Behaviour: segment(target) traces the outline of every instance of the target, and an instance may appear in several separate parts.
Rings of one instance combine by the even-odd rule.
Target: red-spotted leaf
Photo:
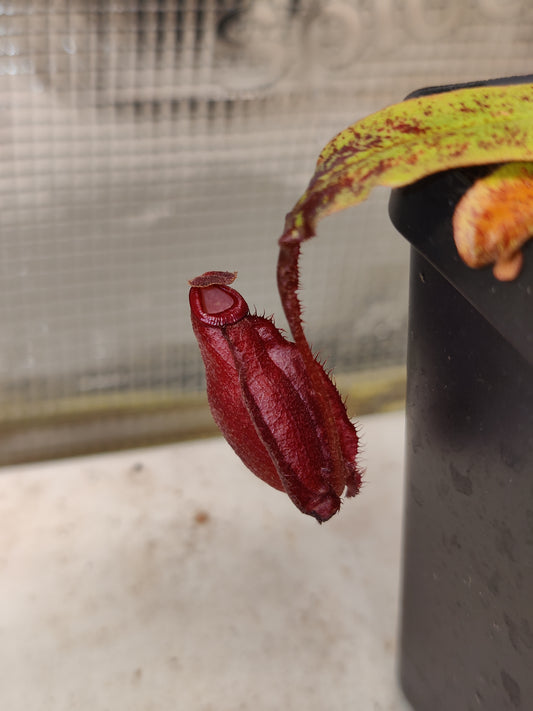
[[[512,161],[533,161],[533,83],[505,86],[475,87],[410,99],[383,109],[357,122],[340,133],[328,143],[319,156],[315,172],[306,191],[287,217],[282,243],[300,242],[314,235],[317,221],[332,213],[359,203],[367,197],[371,189],[379,185],[394,187],[405,186],[435,172],[460,167]]]
[[[287,216],[284,232],[280,239],[280,253],[278,265],[278,285],[283,305],[295,340],[304,346],[305,340],[301,324],[301,311],[297,293],[300,244],[315,234],[317,222],[325,216],[359,203],[367,197],[371,189],[379,185],[393,187],[405,186],[435,172],[460,167],[514,161],[533,161],[533,83],[503,86],[473,87],[410,99],[382,110],[357,122],[340,133],[324,148],[318,160],[315,172],[306,191]]]

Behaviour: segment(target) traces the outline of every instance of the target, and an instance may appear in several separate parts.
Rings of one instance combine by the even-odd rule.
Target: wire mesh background
[[[239,270],[238,288],[259,311],[280,312],[275,285],[276,244],[285,215],[308,184],[320,148],[344,126],[422,86],[530,72],[533,41],[533,5],[527,0],[220,0],[18,0],[0,3],[0,203],[0,463],[90,448],[105,448],[112,431],[113,446],[144,442],[185,428],[173,406],[203,389],[202,367],[189,324],[186,280],[208,269]],[[406,338],[408,248],[388,223],[386,191],[378,191],[366,204],[321,223],[320,238],[305,246],[302,268],[307,330],[316,350],[339,372],[403,363]],[[150,410],[151,418],[132,417]]]

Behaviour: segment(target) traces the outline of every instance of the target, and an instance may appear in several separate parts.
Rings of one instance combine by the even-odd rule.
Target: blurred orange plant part
[[[315,235],[317,222],[326,216],[362,202],[375,186],[402,187],[439,171],[462,167],[516,161],[533,161],[533,83],[511,85],[471,87],[409,99],[381,110],[357,122],[340,133],[323,149],[307,189],[287,216],[284,231],[279,241],[278,286],[284,309],[295,341],[305,343],[301,321],[301,306],[297,295],[298,283],[298,262],[301,243]]]
[[[533,234],[533,162],[516,162],[503,165],[475,183],[467,192],[459,202],[454,213],[453,222],[454,238],[458,252],[466,264],[474,268],[494,264],[493,272],[496,278],[506,281],[513,280],[521,270],[523,259],[521,248]]]

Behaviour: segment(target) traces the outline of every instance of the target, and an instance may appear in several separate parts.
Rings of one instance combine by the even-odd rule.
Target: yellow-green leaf
[[[281,244],[299,243],[315,235],[316,223],[323,217],[361,202],[375,186],[400,187],[414,182],[430,174],[446,169],[508,161],[533,161],[533,83],[515,85],[474,87],[410,99],[382,110],[359,121],[337,135],[322,151],[314,174],[306,191],[288,215]]]

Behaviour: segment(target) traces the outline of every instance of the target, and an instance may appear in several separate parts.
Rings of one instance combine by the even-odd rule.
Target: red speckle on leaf
[[[416,120],[408,121],[404,121],[397,119],[387,118],[385,122],[386,126],[392,132],[399,133],[405,135],[421,135],[427,132],[427,128],[422,125],[420,121]]]
[[[466,142],[459,145],[453,150],[449,150],[448,154],[447,154],[450,158],[454,159],[458,158],[468,149],[469,145],[467,142]]]
[[[478,113],[476,109],[463,103],[459,105],[459,110],[461,113],[468,114],[473,114]]]

